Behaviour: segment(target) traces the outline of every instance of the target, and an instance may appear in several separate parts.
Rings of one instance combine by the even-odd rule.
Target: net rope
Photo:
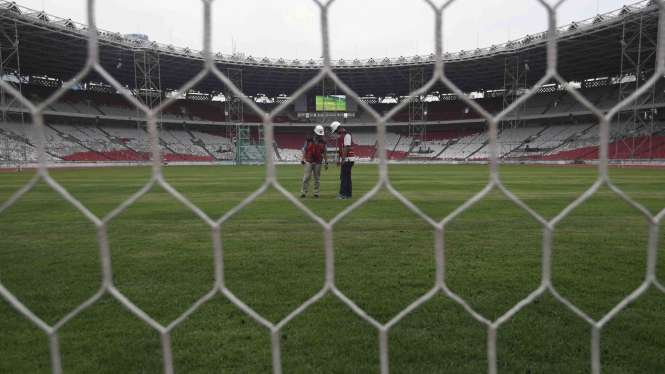
[[[171,338],[171,331],[219,293],[270,332],[273,374],[282,374],[280,331],[297,316],[330,292],[378,331],[380,366],[381,374],[389,374],[388,331],[407,315],[441,292],[462,307],[470,315],[487,328],[487,373],[497,374],[497,330],[518,312],[547,292],[591,326],[591,372],[601,374],[600,339],[602,328],[628,305],[636,300],[652,286],[665,294],[665,288],[656,277],[659,226],[665,215],[665,209],[655,215],[634,200],[609,180],[608,165],[609,123],[620,111],[651,87],[665,74],[665,1],[654,1],[659,8],[657,66],[654,75],[635,92],[604,114],[565,81],[557,72],[557,10],[566,0],[550,3],[545,0],[535,0],[546,9],[548,16],[547,49],[547,69],[545,74],[531,89],[494,117],[475,102],[466,97],[445,74],[443,58],[443,14],[455,0],[436,5],[430,0],[424,0],[435,15],[435,72],[427,83],[383,116],[362,100],[357,103],[376,120],[379,155],[385,155],[386,121],[409,104],[411,98],[425,94],[435,84],[440,82],[486,120],[489,126],[490,164],[490,180],[482,190],[438,223],[391,186],[386,157],[379,158],[378,183],[370,191],[328,222],[315,214],[289,192],[277,181],[275,160],[267,157],[265,181],[261,187],[217,220],[208,216],[167,182],[162,175],[157,127],[158,114],[176,99],[171,96],[152,110],[141,103],[100,65],[95,12],[96,0],[87,0],[87,19],[89,28],[87,61],[83,69],[37,107],[3,79],[0,83],[7,92],[22,102],[33,115],[36,134],[39,166],[34,178],[0,206],[0,215],[12,206],[40,181],[45,182],[93,223],[97,229],[102,277],[100,288],[94,295],[51,326],[37,316],[0,283],[0,295],[16,310],[48,335],[51,365],[53,374],[63,373],[59,345],[59,331],[67,323],[108,293],[131,312],[160,334],[164,374],[174,373]],[[97,217],[50,176],[46,162],[44,140],[44,110],[57,100],[92,71],[96,72],[146,115],[153,158],[151,180],[131,197],[103,218]],[[114,285],[107,231],[108,224],[158,184],[210,226],[214,255],[214,284],[211,290],[181,315],[166,326],[159,323],[124,296]],[[600,159],[597,179],[591,187],[550,221],[546,220],[504,186],[500,177],[498,163],[498,124],[517,107],[534,95],[541,86],[551,81],[561,84],[573,98],[590,111],[600,124]],[[275,189],[323,228],[325,251],[325,281],[321,290],[277,323],[270,322],[248,306],[225,286],[221,228],[223,224],[270,188]],[[333,229],[338,222],[372,198],[384,188],[435,230],[435,252],[436,276],[433,288],[384,324],[379,323],[335,286]],[[541,281],[539,287],[493,322],[477,312],[465,300],[451,291],[446,282],[444,230],[447,224],[481,200],[492,190],[496,190],[525,211],[542,226],[543,233]],[[641,285],[598,320],[593,319],[557,292],[552,283],[552,237],[557,224],[596,193],[601,187],[605,187],[643,214],[650,223],[645,278]],[[265,125],[266,153],[272,155],[274,134],[273,120],[290,104],[285,101],[268,115],[246,96],[216,67],[211,50],[211,8],[214,0],[201,0],[203,4],[204,69],[177,91],[186,93],[210,74],[223,83],[253,111],[262,117]],[[326,76],[349,96],[358,97],[331,69],[328,12],[335,0],[324,2],[313,0],[319,8],[324,62],[320,72],[291,95],[294,99],[303,95]]]

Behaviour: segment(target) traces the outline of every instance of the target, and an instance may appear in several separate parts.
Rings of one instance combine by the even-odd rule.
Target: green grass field
[[[346,111],[346,99],[338,97],[330,96],[316,96],[316,111]]]
[[[113,221],[108,230],[115,284],[127,297],[163,325],[173,320],[213,287],[213,256],[209,227],[159,187],[154,189]],[[0,281],[41,318],[52,324],[99,290],[101,274],[94,226],[44,184],[40,184],[0,217]],[[277,322],[318,291],[324,283],[324,254],[322,229],[272,189],[222,226],[226,284],[236,295],[269,320]],[[434,280],[433,229],[384,190],[379,195],[335,226],[336,282],[338,288],[380,322],[386,322],[432,287]],[[495,191],[445,228],[447,279],[450,288],[486,317],[494,320],[539,286],[543,230],[530,216]],[[646,271],[647,219],[605,188],[557,226],[553,244],[553,282],[559,292],[597,320],[639,285]],[[486,373],[486,329],[456,304],[441,294],[398,323],[388,334],[391,373]],[[60,339],[64,373],[161,373],[162,367],[159,335],[108,295],[63,327]],[[284,373],[379,373],[378,332],[329,294],[286,326],[282,333],[282,358]],[[173,331],[173,353],[177,373],[270,373],[271,369],[269,332],[219,296]],[[498,360],[501,373],[589,373],[590,327],[546,293],[498,330]],[[602,330],[603,373],[665,373],[665,295],[652,288]],[[439,221],[487,184],[488,166],[399,165],[390,167],[391,183],[426,213]],[[165,178],[208,215],[217,219],[262,184],[264,167],[165,167]],[[507,166],[500,170],[505,185],[547,219],[553,218],[596,180],[595,168]],[[148,168],[51,171],[52,176],[99,217],[107,214],[147,182],[150,172]],[[0,373],[50,373],[47,336],[0,299]],[[612,169],[612,181],[653,212],[665,209],[665,170]],[[353,202],[334,199],[339,185],[338,168],[323,173],[322,198],[304,200],[307,207],[329,220]],[[354,198],[359,198],[377,182],[376,166],[359,165],[354,168]],[[32,173],[0,173],[0,201],[4,201],[31,178]],[[302,167],[278,166],[278,179],[293,195],[299,194]],[[658,276],[665,281],[664,230],[661,226]]]

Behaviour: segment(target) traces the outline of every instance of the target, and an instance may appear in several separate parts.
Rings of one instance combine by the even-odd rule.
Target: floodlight
[[[121,68],[123,64],[122,65],[122,60],[120,60],[119,59],[118,64],[116,68],[119,69]]]

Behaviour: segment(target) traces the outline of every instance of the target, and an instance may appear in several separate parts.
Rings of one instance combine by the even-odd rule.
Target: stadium
[[[219,53],[157,43],[147,36],[96,29],[93,11],[87,24],[0,0],[0,373],[126,372],[346,373],[552,372],[660,373],[665,372],[665,300],[662,219],[665,214],[665,56],[665,3],[646,0],[556,28],[556,8],[544,4],[551,16],[549,30],[500,44],[458,52],[443,52],[439,32],[436,53],[395,58],[336,60],[328,58],[326,5],[320,5],[324,52],[322,59],[292,60]],[[301,199],[303,146],[316,125],[324,125],[331,170],[322,171],[321,199]],[[352,134],[355,154],[353,199],[334,201],[340,181],[334,165],[339,158],[338,137],[329,126],[335,121]],[[439,30],[444,9],[431,4]],[[205,13],[215,3],[203,1]],[[210,18],[203,27],[210,36]]]

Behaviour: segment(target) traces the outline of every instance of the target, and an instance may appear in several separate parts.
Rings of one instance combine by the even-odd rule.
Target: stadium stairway
[[[577,159],[575,160],[589,159],[594,158],[592,157],[598,158],[599,154],[599,146],[597,145],[598,146],[588,147],[582,148],[571,151],[571,152],[575,152],[579,156],[573,158]],[[585,130],[584,134],[588,134],[589,131],[597,125],[594,125]]]
[[[449,140],[441,151],[433,157],[431,158],[434,160],[441,156],[451,145],[457,143],[457,142],[461,137],[464,132],[464,131],[463,127],[458,134],[454,138]]]
[[[552,155],[563,154],[561,153],[580,155],[578,154],[586,155],[593,152],[580,153],[579,151],[587,149],[585,148],[581,148],[574,150],[556,152],[561,148],[568,142],[568,140],[576,136],[576,133],[563,140],[559,145],[558,145],[547,152],[549,154],[546,156],[539,156],[535,158],[539,157],[543,159],[554,159],[556,158],[547,157]],[[583,130],[581,134],[586,134],[597,125],[593,124]],[[579,157],[574,157],[572,158],[576,159]],[[564,159],[571,159],[569,157]],[[580,156],[580,158],[584,156]]]
[[[635,158],[639,158],[643,159],[648,158],[650,151],[652,158],[664,158],[663,150],[665,150],[665,136],[654,136],[652,146],[644,152],[636,154]]]
[[[179,159],[185,161],[185,158],[181,155],[171,148],[169,144],[161,138],[159,138],[159,143],[162,147],[170,152]],[[173,160],[172,157],[168,156],[168,154],[163,154],[164,159],[169,159],[169,161],[176,161],[178,160]]]
[[[374,145],[375,149],[372,156],[370,160],[372,163],[375,160],[378,153],[378,139]]]
[[[531,136],[530,136],[529,138],[523,140],[521,144],[510,150],[501,156],[501,157],[505,157],[509,155],[522,147],[526,144],[527,144],[527,140],[530,140]],[[539,136],[544,132],[550,127],[548,124],[547,126],[537,133],[533,135],[532,136]]]
[[[467,159],[471,159],[471,157],[486,147],[489,143],[489,139],[488,138],[481,146],[466,157],[464,158]],[[499,129],[497,136],[497,137],[500,135],[502,131],[500,130]],[[477,135],[480,136],[480,135],[481,134]]]
[[[196,158],[196,152],[191,148],[192,142],[186,144],[186,143],[182,141],[182,139],[171,131],[166,129],[162,131],[166,132],[165,133],[169,134],[176,143],[175,144],[187,151],[187,154],[178,154],[183,158],[187,159],[192,158],[192,157]],[[191,137],[191,135],[188,131],[187,134]],[[189,140],[191,141],[191,138]]]
[[[276,141],[273,141],[273,149],[276,157],[279,162],[283,161],[278,149],[278,145]]]
[[[133,149],[122,139],[118,139],[122,146],[126,148],[129,152],[120,151],[121,155],[125,157],[129,160],[134,160],[138,161],[142,159],[149,160],[146,156],[138,152]],[[102,128],[102,127],[98,126],[96,127],[110,139],[113,139],[114,137]]]
[[[20,135],[0,129],[0,134],[9,139],[10,143],[15,142],[20,143],[34,150],[30,153],[37,154],[37,147],[27,138],[22,135]],[[61,156],[56,154],[52,152],[45,148],[45,153],[57,159],[64,160]],[[5,159],[11,161],[11,156]]]
[[[397,142],[396,142],[394,147],[390,154],[389,153],[388,159],[392,159],[392,157],[396,150],[402,138],[402,134],[400,134]]]
[[[64,161],[65,159],[62,157],[48,150],[44,150],[45,153],[50,155],[56,158]],[[26,140],[25,143],[26,144],[34,148],[36,153],[37,148],[35,145],[30,142]]]
[[[458,154],[462,156],[467,147],[474,144],[474,140],[483,135],[484,131],[464,130],[455,144],[451,144],[451,146],[460,144],[459,142],[464,139],[470,139],[470,141],[463,143],[461,148],[455,149],[456,153],[453,154],[451,158],[455,158],[460,159],[460,157],[456,157]],[[466,157],[461,157],[462,159]]]
[[[404,156],[403,159],[405,159],[412,153],[416,146],[417,146],[421,143],[419,143],[414,139],[412,139],[411,142],[409,149]]]
[[[219,160],[214,154],[207,149],[204,142],[199,139],[197,139],[188,129],[187,133],[192,137],[193,141],[194,139],[193,144],[194,144],[204,150],[209,156],[213,158],[213,160]]]
[[[60,131],[50,125],[45,123],[45,125],[60,135],[60,136],[69,141],[73,141],[77,144],[81,146],[89,151],[92,158],[96,158],[95,162],[96,161],[102,161],[106,160],[113,161],[118,161],[111,158],[89,147],[82,142],[71,134],[64,134]],[[67,158],[62,158],[65,159]]]
[[[655,159],[660,159],[665,158],[665,138],[662,143],[659,144],[661,145],[656,146],[651,149],[651,157]]]

